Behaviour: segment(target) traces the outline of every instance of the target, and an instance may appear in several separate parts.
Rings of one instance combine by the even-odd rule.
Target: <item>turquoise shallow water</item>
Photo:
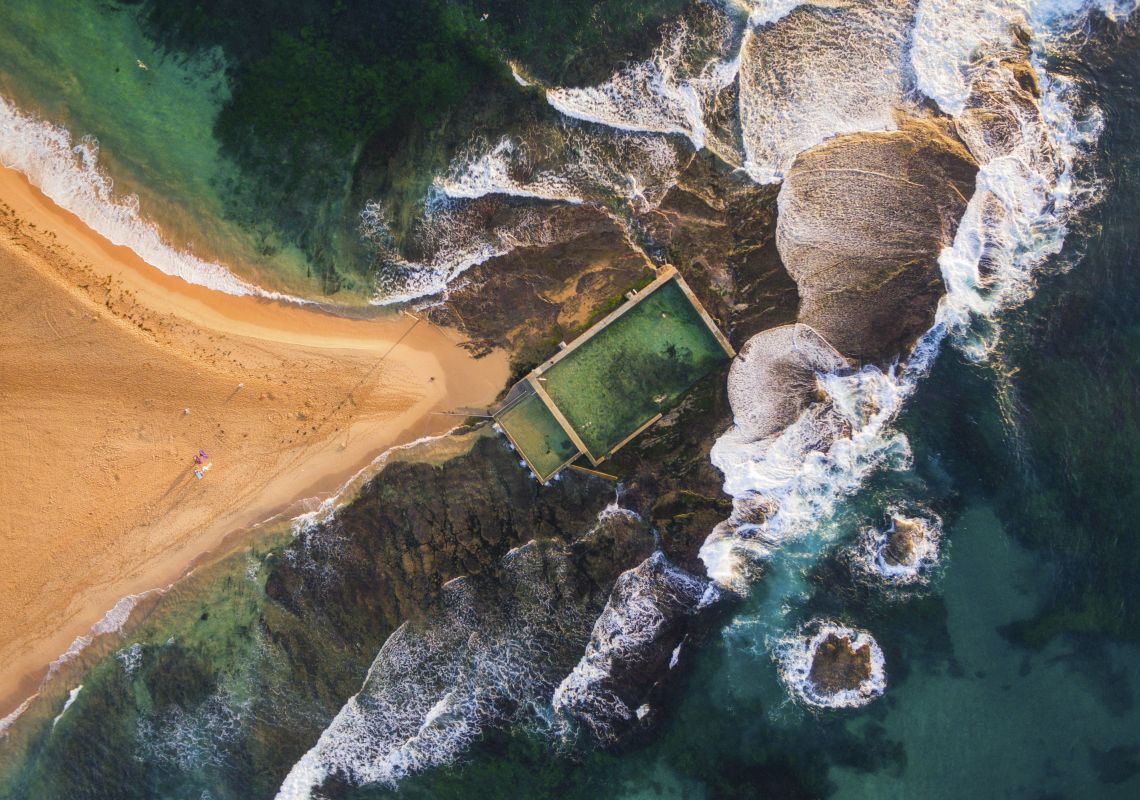
[[[298,285],[306,264],[297,250],[286,248],[267,258],[265,239],[232,218],[226,204],[232,201],[232,186],[241,182],[240,169],[223,155],[213,130],[215,119],[231,93],[222,48],[210,48],[190,55],[165,51],[144,33],[133,7],[102,3],[11,0],[0,13],[0,92],[18,107],[69,130],[74,141],[97,140],[99,166],[113,181],[117,198],[138,194],[141,215],[160,224],[169,241],[206,259],[220,259],[268,285]]]

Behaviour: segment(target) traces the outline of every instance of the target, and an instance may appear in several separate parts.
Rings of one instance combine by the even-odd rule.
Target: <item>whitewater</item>
[[[112,178],[99,164],[99,143],[94,137],[83,137],[77,142],[66,128],[20,110],[7,98],[0,96],[0,163],[23,174],[29,182],[60,207],[76,215],[83,223],[113,244],[127,247],[147,263],[167,275],[179,278],[191,284],[238,296],[250,295],[298,303],[308,302],[286,294],[264,289],[240,278],[221,264],[201,259],[170,244],[155,224],[143,215],[136,195],[116,195]]]

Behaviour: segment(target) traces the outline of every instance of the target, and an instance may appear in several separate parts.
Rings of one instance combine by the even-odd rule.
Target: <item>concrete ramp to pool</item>
[[[677,271],[664,266],[655,280],[517,383],[494,415],[498,427],[506,434],[539,480],[545,482],[582,456],[595,466],[606,460],[672,408],[694,384],[735,356],[734,350]]]

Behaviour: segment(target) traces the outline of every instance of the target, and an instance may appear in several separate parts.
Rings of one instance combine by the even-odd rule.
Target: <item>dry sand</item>
[[[327,495],[389,446],[448,429],[456,420],[432,411],[490,403],[508,376],[505,353],[474,360],[457,345],[458,335],[403,316],[355,321],[306,308],[220,294],[162,275],[128,250],[110,244],[30,186],[21,174],[0,167],[0,509],[0,719],[35,689],[48,665],[122,597],[172,583],[194,561],[233,533],[281,512],[301,510],[299,500]],[[200,481],[193,477],[193,457],[201,447],[209,454],[211,468]]]

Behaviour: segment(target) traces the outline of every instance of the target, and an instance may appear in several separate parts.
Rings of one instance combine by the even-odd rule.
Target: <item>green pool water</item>
[[[549,410],[537,395],[531,394],[498,416],[497,420],[538,473],[541,480],[545,480],[567,461],[578,453],[578,449]]]
[[[606,455],[657,414],[670,408],[692,385],[727,361],[729,357],[677,281],[669,281],[541,375],[542,385],[597,460]]]

